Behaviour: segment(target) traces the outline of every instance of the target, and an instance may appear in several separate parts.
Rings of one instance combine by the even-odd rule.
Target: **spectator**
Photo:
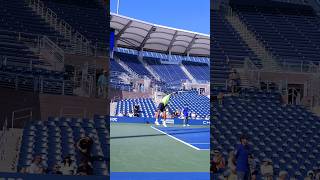
[[[92,164],[88,161],[85,160],[81,162],[78,167],[77,171],[77,175],[92,175],[93,173],[93,169]]]
[[[177,108],[174,114],[174,117],[179,117],[181,113],[180,112]]]
[[[253,154],[250,154],[249,157],[248,163],[249,161],[250,172],[251,180],[255,180],[257,179],[258,169],[258,160],[254,158]]]
[[[53,167],[51,172],[49,173],[52,174],[62,174],[61,170],[59,169],[61,168],[59,164],[55,164]]]
[[[234,151],[230,151],[228,157],[227,165],[227,169],[224,173],[224,176],[226,180],[236,180],[237,178],[236,169],[235,158]]]
[[[273,169],[272,160],[270,159],[264,159],[262,162],[260,169],[261,167],[261,174],[264,178],[264,179],[268,180],[272,180],[273,178]]]
[[[193,112],[191,114],[191,119],[195,119],[196,118],[196,114],[197,113]]]
[[[236,70],[237,69],[233,69],[229,76],[229,81],[231,89],[232,94],[235,94],[236,93],[238,88],[237,86],[240,79],[240,78]]]
[[[210,120],[210,115],[206,115],[205,120]]]
[[[26,168],[26,173],[37,174],[43,174],[44,172],[44,167],[42,165],[42,160],[41,156],[38,155],[34,157],[30,166]]]
[[[249,180],[249,164],[248,162],[250,150],[248,143],[247,137],[245,135],[241,135],[240,139],[240,143],[237,147],[235,153],[236,165],[237,175],[237,179],[240,180]]]
[[[71,158],[72,157],[69,156],[65,157],[60,166],[62,167],[60,169],[63,175],[71,175],[75,174],[76,167],[75,166],[75,165],[71,159]]]
[[[139,115],[140,111],[140,107],[137,103],[135,106],[134,104],[134,110],[133,114],[134,112],[134,117],[140,117],[140,113]]]
[[[285,171],[280,171],[279,174],[278,180],[287,180],[288,178],[288,173]]]
[[[315,175],[313,171],[311,170],[307,172],[307,177],[304,178],[304,180],[315,180]]]
[[[214,173],[219,173],[223,172],[223,171],[225,167],[225,160],[223,156],[222,155],[219,150],[214,150],[212,163],[211,164],[211,172]]]
[[[98,81],[98,95],[99,97],[103,96],[103,98],[106,98],[107,97],[107,93],[108,89],[107,88],[108,84],[108,80],[107,78],[108,74],[106,70],[104,70],[102,74],[99,76]]]
[[[90,161],[91,159],[91,146],[92,148],[93,140],[89,137],[84,137],[80,139],[79,140],[76,145],[78,153],[79,159],[82,161]]]
[[[128,114],[129,117],[134,117],[134,114],[131,110]]]
[[[224,93],[223,92],[219,92],[217,97],[218,101],[218,104],[221,105],[223,104]]]
[[[118,115],[119,117],[123,117],[124,116],[122,112],[121,111]]]

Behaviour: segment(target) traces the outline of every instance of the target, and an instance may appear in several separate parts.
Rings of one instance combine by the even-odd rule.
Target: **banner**
[[[117,117],[114,116],[110,117],[110,122],[113,123],[137,123],[150,124],[154,124],[155,120],[155,118],[151,118],[135,117]],[[195,120],[191,119],[190,121],[189,119],[189,124],[192,125],[210,125],[210,120],[205,120],[203,119],[199,120]],[[183,124],[183,120],[181,119],[176,118],[172,119],[173,118],[168,118],[167,120],[167,124]]]

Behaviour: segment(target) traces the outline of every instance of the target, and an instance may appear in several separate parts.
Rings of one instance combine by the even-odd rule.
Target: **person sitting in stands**
[[[29,167],[26,168],[26,173],[35,174],[43,174],[45,169],[42,164],[42,160],[41,156],[37,155],[38,156],[35,156],[33,160],[32,161],[32,162]]]
[[[273,178],[273,169],[272,160],[270,159],[264,159],[262,162],[260,169],[261,169],[261,174],[264,178],[264,179],[268,180],[272,180]]]
[[[131,110],[128,114],[129,117],[134,117],[134,114]]]
[[[196,118],[196,114],[197,113],[193,112],[191,114],[191,119],[195,119]]]
[[[63,175],[71,175],[75,174],[76,167],[75,166],[75,165],[71,159],[71,157],[70,156],[66,156],[60,165],[61,169],[60,167],[60,171],[61,171]]]
[[[134,106],[134,113],[133,111],[134,117],[140,117],[140,113],[139,115],[140,110],[140,106],[137,104],[135,105]]]
[[[213,157],[211,165],[211,172],[214,173],[222,173],[225,167],[225,160],[223,156],[222,155],[219,150],[214,150],[213,155]]]

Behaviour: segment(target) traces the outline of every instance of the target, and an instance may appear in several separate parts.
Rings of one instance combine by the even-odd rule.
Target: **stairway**
[[[241,69],[237,69],[237,71],[239,74],[241,84],[240,85],[241,87],[246,88],[252,87],[252,84],[250,84],[249,78],[246,73],[247,72],[242,71]]]
[[[1,137],[1,141],[0,152],[1,153],[0,158],[0,172],[17,172],[17,165],[19,156],[19,152],[21,143],[23,130],[21,129],[12,129],[4,131],[3,132],[2,130],[0,134],[4,133]]]
[[[161,81],[160,76],[155,72],[157,71],[154,71],[152,67],[148,65],[144,60],[143,62],[143,57],[138,57],[138,59],[148,71],[157,81]]]
[[[119,59],[121,58],[114,57],[114,60],[124,69],[128,72],[129,72],[129,74],[135,78],[139,78],[139,75],[135,72],[126,64],[121,60]]]
[[[194,83],[198,82],[197,81],[193,76],[181,62],[180,67],[185,74],[186,74],[189,79],[190,80]]]
[[[233,12],[231,8],[230,7],[229,13],[225,16],[228,21],[232,26],[239,34],[244,41],[245,41],[249,48],[253,50],[253,51],[261,61],[264,70],[273,71],[279,71],[282,69],[281,68],[277,62],[276,58],[268,51],[266,49],[263,44],[259,41],[257,39],[254,34],[250,31],[249,31],[247,27],[240,19],[236,12]]]

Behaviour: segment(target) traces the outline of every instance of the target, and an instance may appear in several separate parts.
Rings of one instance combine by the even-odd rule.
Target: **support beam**
[[[155,31],[156,29],[156,27],[152,26],[145,37],[144,38],[140,45],[139,50],[143,50],[144,45],[145,47],[146,42],[149,38],[151,33]]]
[[[189,44],[184,53],[185,54],[187,54],[188,55],[192,47],[192,46],[194,43],[196,39],[197,34],[195,34],[193,38],[192,39],[192,40]]]
[[[115,43],[116,42],[120,39],[121,36],[125,31],[131,24],[133,21],[131,20],[120,30],[115,39]]]
[[[179,31],[175,31],[175,32],[171,41],[168,47],[167,52],[170,53],[171,53],[171,50],[173,46],[173,44],[176,40],[176,39],[178,32]]]

